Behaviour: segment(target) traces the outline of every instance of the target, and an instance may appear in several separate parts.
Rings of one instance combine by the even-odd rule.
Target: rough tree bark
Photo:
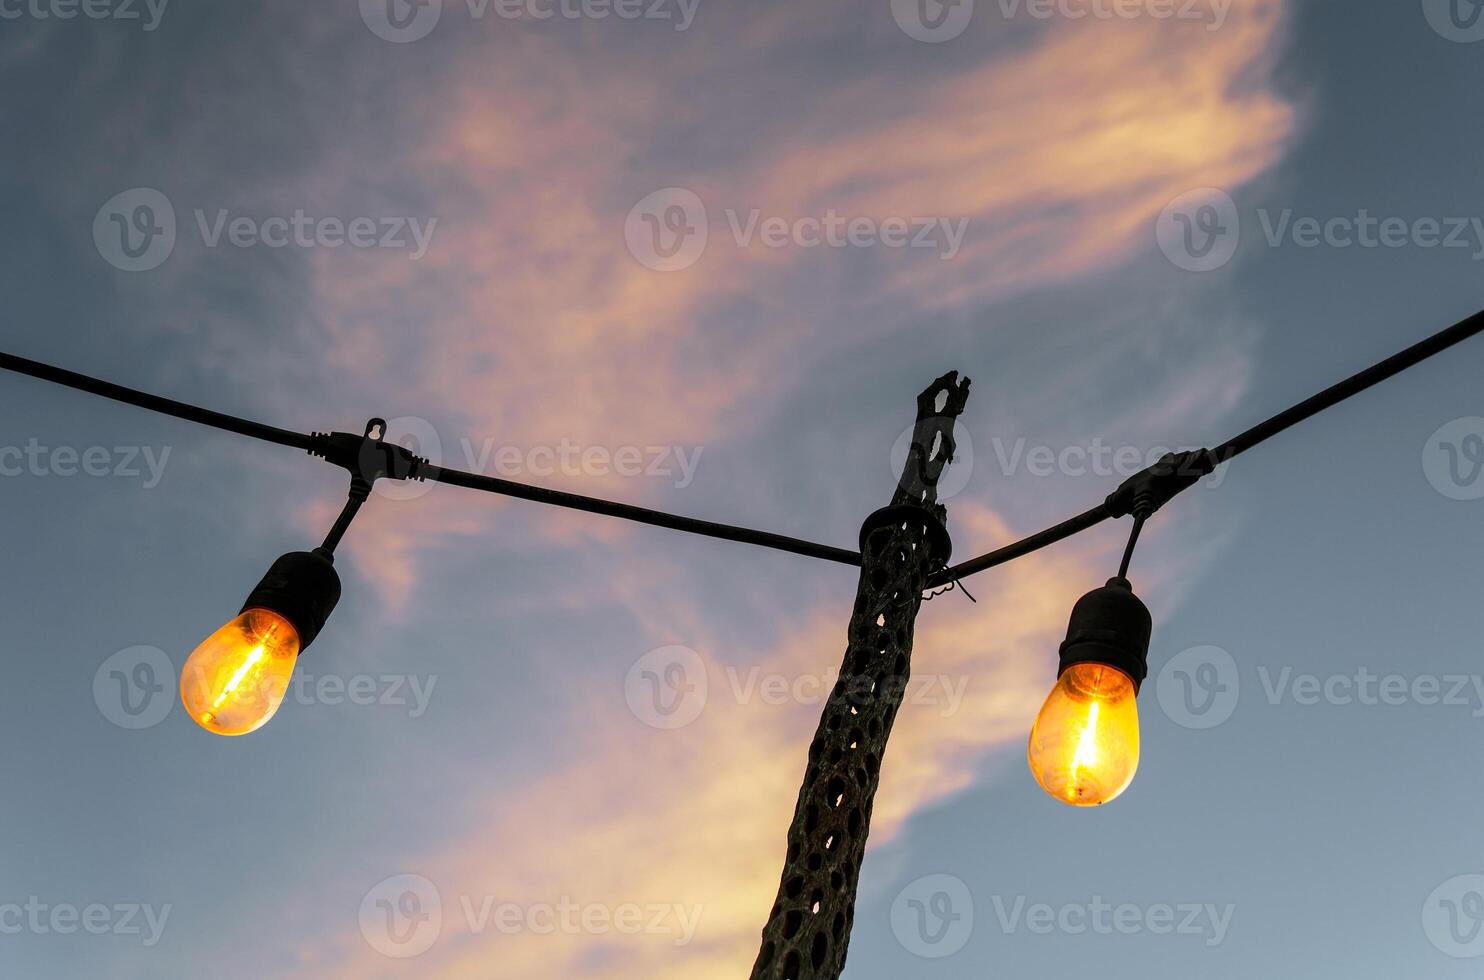
[[[763,932],[762,945],[751,980],[837,980],[843,970],[852,926],[860,870],[885,749],[907,685],[915,619],[928,575],[948,562],[950,543],[943,524],[947,509],[937,502],[937,482],[954,453],[953,425],[966,403],[970,381],[951,371],[918,396],[917,420],[907,462],[890,506],[871,516],[862,529],[862,567],[840,679],[831,693],[809,752],[807,769],[787,841],[787,854],[778,896]]]

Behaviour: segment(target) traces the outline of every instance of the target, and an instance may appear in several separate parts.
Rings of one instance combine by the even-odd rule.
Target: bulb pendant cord
[[[351,481],[346,504],[320,547],[315,549],[315,553],[333,563],[334,552],[364,503],[368,500],[374,481],[383,476],[389,475],[385,469],[372,465],[365,465],[366,460],[380,460],[385,458],[383,439],[386,431],[386,422],[378,417],[369,420],[359,446],[355,447],[353,458],[362,465],[350,467]]]
[[[1136,494],[1130,510],[1135,519],[1119,570],[1118,578],[1126,579],[1137,543],[1145,523],[1159,508],[1163,502],[1155,493],[1147,489],[1142,489]]]
[[[370,484],[358,477],[353,477],[347,501],[341,513],[320,547],[315,549],[318,554],[333,562],[335,550],[364,502],[368,499],[371,489]]]
[[[1126,580],[1137,542],[1147,518],[1143,516],[1136,516],[1120,567],[1118,577]]]

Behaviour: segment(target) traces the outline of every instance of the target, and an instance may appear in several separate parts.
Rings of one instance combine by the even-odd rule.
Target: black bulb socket
[[[1104,586],[1085,595],[1075,605],[1071,615],[1066,641],[1060,647],[1060,674],[1076,664],[1097,663],[1112,667],[1132,678],[1137,693],[1148,673],[1148,653],[1152,632],[1152,617],[1146,606],[1133,592],[1131,584],[1126,578],[1114,577]]]
[[[321,551],[288,553],[278,558],[247,598],[241,611],[257,608],[268,609],[282,616],[295,628],[300,640],[300,651],[307,649],[323,628],[341,596],[341,583],[333,565],[333,559]]]

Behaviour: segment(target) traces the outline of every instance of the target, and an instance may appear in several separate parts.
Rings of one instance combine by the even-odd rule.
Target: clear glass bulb
[[[1039,784],[1053,798],[1073,806],[1096,806],[1115,799],[1130,786],[1139,764],[1140,742],[1135,685],[1129,676],[1114,668],[1095,663],[1075,664],[1063,673],[1044,704],[1031,731],[1028,749],[1028,763]]]
[[[256,608],[247,610],[206,639],[188,658],[181,675],[181,699],[190,717],[208,731],[227,737],[253,732],[270,720],[283,702],[300,648],[299,634],[285,617],[268,609]]]

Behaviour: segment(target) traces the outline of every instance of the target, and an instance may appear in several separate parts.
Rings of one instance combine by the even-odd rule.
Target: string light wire
[[[1484,331],[1483,310],[1281,412],[1213,449],[1166,459],[1133,478],[1101,504],[1085,512],[1021,540],[934,574],[926,584],[937,590],[972,575],[1026,556],[1090,529],[1107,520],[1133,513],[1135,496],[1144,510],[1151,499],[1155,510],[1220,465],[1320,413]],[[770,532],[707,521],[617,502],[433,465],[397,447],[388,447],[388,462],[372,476],[427,480],[815,558],[853,566],[861,565],[860,553]],[[338,433],[303,434],[148,393],[1,351],[0,368],[161,414],[302,451],[353,467],[346,459],[365,448],[365,438]],[[1136,535],[1149,513],[1136,514]]]

